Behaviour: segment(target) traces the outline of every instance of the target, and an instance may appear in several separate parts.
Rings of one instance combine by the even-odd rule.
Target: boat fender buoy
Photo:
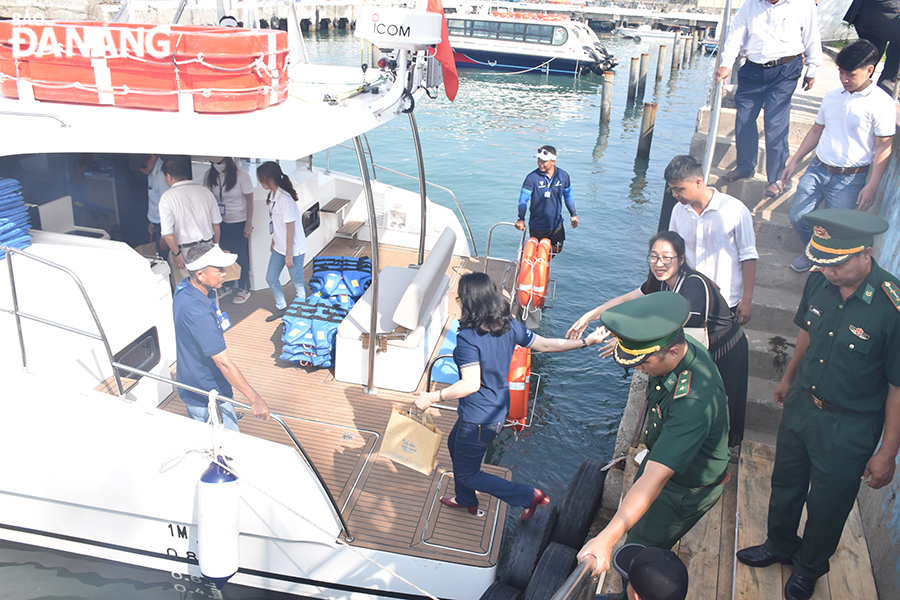
[[[506,425],[518,432],[523,431],[526,426],[529,405],[530,383],[531,349],[517,345],[513,354],[507,379],[510,397],[510,402]]]
[[[239,564],[239,526],[240,492],[236,477],[218,464],[212,462],[200,478],[198,497],[198,555],[201,574],[215,583],[218,589],[222,589],[225,584],[237,571]],[[224,465],[224,458],[220,456],[217,460]]]
[[[537,252],[535,256],[532,279],[532,303],[535,308],[543,308],[547,295],[547,289],[549,280],[551,241],[545,237],[539,243]]]
[[[532,282],[534,262],[538,247],[538,240],[534,237],[527,239],[523,252],[519,270],[518,285],[518,299],[520,306],[527,307],[532,300]]]

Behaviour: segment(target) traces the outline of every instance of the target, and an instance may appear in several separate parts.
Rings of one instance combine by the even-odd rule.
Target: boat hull
[[[493,51],[461,49],[454,49],[454,58],[457,68],[471,68],[511,72],[530,70],[555,74],[580,74],[586,72],[594,72],[598,66],[597,61],[589,62],[564,58],[509,53]]]

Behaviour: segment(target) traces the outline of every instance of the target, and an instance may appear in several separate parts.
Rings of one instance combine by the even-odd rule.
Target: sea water
[[[687,152],[699,107],[705,103],[711,82],[714,60],[699,53],[689,59],[687,68],[671,70],[671,47],[661,82],[654,82],[659,44],[612,39],[602,40],[617,60],[610,124],[599,125],[601,77],[591,74],[579,78],[535,72],[508,75],[461,69],[459,95],[451,104],[441,91],[437,99],[421,98],[415,107],[428,181],[452,189],[458,198],[474,234],[477,253],[484,255],[488,231],[496,222],[515,222],[522,179],[536,167],[535,150],[546,143],[558,148],[557,166],[570,174],[580,226],[572,231],[565,213],[567,236],[563,253],[551,264],[556,293],[536,333],[545,337],[562,337],[579,316],[609,299],[637,288],[648,274],[646,241],[656,232],[664,186],[663,170],[673,156]],[[627,399],[630,377],[609,359],[601,359],[594,348],[553,355],[535,355],[532,370],[541,376],[533,426],[516,436],[504,430],[485,460],[511,469],[515,480],[542,488],[558,505],[575,471],[587,456],[606,461],[612,458],[618,424]],[[160,583],[159,576],[145,569],[81,559],[0,543],[0,600],[100,598],[118,599],[207,598],[209,587],[188,577]],[[375,163],[411,175],[418,173],[409,122],[402,117],[368,135]],[[649,160],[635,157],[643,103],[626,104],[630,58],[649,53],[649,76],[643,101],[659,103]],[[305,37],[311,61],[328,64],[360,65],[362,43],[346,31],[309,32]],[[494,233],[491,256],[514,258],[522,235],[507,226]],[[334,149],[329,156],[317,155],[314,163],[350,173],[359,172],[354,152]],[[226,586],[225,598],[276,598],[265,592]],[[418,192],[418,183],[378,170],[379,180]],[[451,196],[432,187],[427,192],[433,201],[453,208]],[[513,510],[505,527],[510,534],[518,511]]]

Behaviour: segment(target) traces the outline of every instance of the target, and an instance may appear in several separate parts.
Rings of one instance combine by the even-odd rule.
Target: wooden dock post
[[[676,70],[680,68],[681,62],[681,52],[683,45],[680,33],[675,35],[673,47],[671,70]]]
[[[648,70],[649,54],[645,53],[642,53],[640,59],[637,94],[640,96],[644,95],[646,87],[646,82]]]
[[[650,150],[657,109],[657,103],[653,102],[645,102],[643,111],[637,150],[637,157],[649,158]]]
[[[666,59],[666,44],[661,44],[659,48],[659,54],[656,73],[656,81],[658,82],[662,81]]]
[[[600,123],[610,123],[614,71],[604,71],[602,76],[603,78],[601,90],[601,104]]]
[[[697,52],[699,40],[699,35],[697,30],[693,28],[691,35],[691,51],[690,49],[691,54],[695,54]]]
[[[628,86],[627,91],[627,101],[632,103],[635,99],[637,88],[639,57],[632,57],[631,61]]]

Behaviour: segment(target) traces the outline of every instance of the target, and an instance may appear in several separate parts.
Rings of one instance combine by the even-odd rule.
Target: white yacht
[[[480,519],[445,507],[438,501],[453,485],[451,462],[443,444],[433,474],[426,477],[379,454],[392,406],[408,407],[457,308],[449,299],[461,273],[485,268],[460,217],[426,197],[424,178],[415,193],[375,181],[365,135],[394,119],[408,119],[419,144],[412,102],[439,84],[425,50],[441,39],[439,14],[381,7],[360,7],[357,35],[394,51],[385,67],[365,69],[308,64],[292,2],[278,8],[288,31],[258,30],[257,46],[234,58],[191,48],[209,28],[98,23],[8,22],[0,48],[0,176],[21,181],[24,199],[41,217],[29,247],[9,248],[0,265],[0,337],[3,341],[0,450],[6,458],[0,484],[0,539],[153,569],[183,588],[183,581],[204,582],[209,596],[222,593],[201,577],[203,564],[199,478],[214,463],[225,461],[239,482],[238,525],[233,544],[240,561],[228,584],[319,598],[478,598],[495,580],[507,506],[484,496]],[[274,308],[269,292],[254,293],[244,305],[225,303],[233,326],[225,333],[229,354],[277,416],[270,423],[244,417],[238,434],[187,418],[175,384],[176,356],[168,264],[121,241],[138,222],[146,242],[145,206],[127,184],[146,155],[193,156],[194,180],[201,181],[209,155],[241,157],[252,176],[260,161],[278,160],[298,191],[308,238],[307,269],[316,255],[370,256],[375,278],[338,331],[334,369],[307,369],[281,360],[281,325],[264,321]],[[266,192],[257,185],[250,250],[252,290],[262,290],[269,251]],[[358,156],[359,175],[330,170],[328,148],[350,142]],[[76,199],[67,170],[86,156]],[[211,28],[220,41],[248,35],[245,29]],[[442,410],[437,426],[449,432],[456,413]],[[145,81],[151,69],[168,70],[168,81]],[[232,85],[228,81],[237,70],[251,78]],[[248,414],[242,397],[234,399],[240,413]],[[504,468],[485,466],[488,471],[511,477]],[[239,95],[256,105],[230,104]]]

